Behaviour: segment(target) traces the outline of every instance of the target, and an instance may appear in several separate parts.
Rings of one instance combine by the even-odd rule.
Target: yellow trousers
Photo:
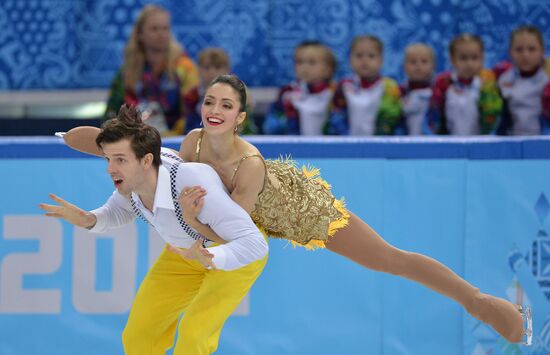
[[[173,355],[209,355],[217,349],[219,337],[224,323],[245,296],[265,266],[268,257],[233,271],[207,270],[199,263],[193,260],[187,260],[164,249],[159,257],[142,282],[137,293],[122,337],[125,353],[129,355],[162,355],[173,346],[177,328],[179,333]],[[184,313],[178,328],[178,321],[183,311]]]

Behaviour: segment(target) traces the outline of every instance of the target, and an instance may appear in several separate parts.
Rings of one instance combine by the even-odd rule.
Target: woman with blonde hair
[[[134,25],[132,32],[125,49],[123,64],[112,83],[105,116],[106,119],[114,117],[123,103],[139,107],[141,111],[148,111],[152,114],[147,123],[158,129],[162,135],[173,135],[182,134],[185,123],[183,112],[182,98],[187,91],[198,84],[198,71],[195,64],[175,39],[170,29],[170,14],[163,8],[157,5],[146,5],[140,13]]]

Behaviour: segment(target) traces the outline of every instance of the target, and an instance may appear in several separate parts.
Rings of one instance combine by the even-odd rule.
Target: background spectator
[[[266,116],[263,126],[264,133],[268,134],[319,135],[323,134],[323,128],[326,123],[329,107],[333,94],[332,78],[336,69],[336,59],[330,48],[317,41],[304,41],[297,46],[294,53],[294,68],[296,80],[282,87],[279,92],[278,99],[271,107]]]
[[[401,87],[401,102],[403,118],[403,127],[408,135],[418,135],[422,134],[422,125],[429,107],[429,103],[432,95],[432,83],[435,65],[435,55],[432,48],[422,43],[410,44],[405,50],[404,67],[406,77],[406,81]]]
[[[183,133],[184,121],[182,98],[186,91],[198,84],[198,75],[196,66],[183,50],[181,46],[174,38],[170,29],[170,16],[167,11],[156,5],[146,5],[135,23],[124,53],[124,63],[112,83],[107,105],[106,118],[113,117],[122,103],[138,106],[142,111],[148,110],[152,113],[147,123],[154,126],[164,135],[175,135]]]
[[[498,86],[504,101],[504,107],[502,123],[499,129],[499,133],[517,135],[537,135],[543,133],[550,134],[550,124],[548,115],[543,116],[543,107],[548,108],[550,104],[549,76],[544,67],[545,63],[544,54],[544,42],[542,34],[539,29],[533,26],[520,26],[511,33],[509,44],[509,52],[512,63],[500,63],[495,70],[498,76]]]
[[[379,38],[371,35],[363,35],[355,38],[352,42],[350,50],[350,63],[354,73],[353,77],[345,79],[339,82],[333,101],[328,130],[329,134],[362,136],[377,135],[392,135],[399,123],[401,111],[400,104],[400,92],[397,83],[392,79],[380,76],[383,62],[383,44]]]
[[[427,117],[427,132],[432,134],[473,135],[494,133],[501,113],[502,104],[495,81],[495,77],[492,71],[483,68],[484,56],[484,44],[479,36],[465,33],[457,36],[452,40],[449,46],[449,53],[453,67],[452,71],[441,73],[435,80],[430,108]]]

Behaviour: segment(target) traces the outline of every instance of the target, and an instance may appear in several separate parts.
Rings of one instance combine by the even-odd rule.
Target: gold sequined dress
[[[269,236],[289,240],[296,244],[304,246],[309,249],[323,248],[327,240],[339,229],[347,225],[349,216],[343,201],[335,198],[331,191],[330,185],[320,177],[318,169],[303,167],[299,169],[294,161],[282,158],[273,160],[264,160],[266,171],[263,189],[260,193],[251,216],[255,223],[264,229]],[[200,148],[204,130],[201,131],[196,148],[196,160],[200,162]],[[257,154],[248,154],[241,158],[234,172],[234,176],[243,161],[254,156],[262,157]]]

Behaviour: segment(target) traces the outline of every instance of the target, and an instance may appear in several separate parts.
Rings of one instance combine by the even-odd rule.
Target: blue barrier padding
[[[61,157],[70,158],[87,158],[92,156],[74,150],[67,146],[60,138],[54,137],[9,137],[5,138],[0,138],[0,159],[7,159],[34,158],[57,158]]]
[[[547,141],[530,140],[523,143],[523,153],[524,159],[550,159],[550,148]]]
[[[325,249],[311,252],[289,246],[286,241],[270,239],[270,262],[249,295],[240,313],[232,315],[224,327],[218,352],[227,355],[259,354],[266,355],[297,354],[443,354],[447,355],[520,353],[545,354],[550,347],[550,303],[549,299],[550,239],[550,140],[545,137],[522,138],[482,137],[371,138],[333,137],[264,137],[245,137],[270,158],[290,154],[299,161],[319,168],[337,198],[344,197],[348,208],[394,246],[436,258],[484,292],[533,307],[535,343],[532,348],[512,347],[489,328],[466,313],[456,302],[409,280],[368,270]],[[101,206],[114,189],[102,159],[77,159],[88,156],[72,150],[56,137],[16,137],[0,140],[0,175],[4,203],[0,207],[0,355],[39,354],[123,354],[121,337],[137,287],[165,243],[142,221],[97,235],[43,215],[38,203],[49,202],[49,191],[87,210]],[[178,150],[182,137],[164,139],[164,145]]]
[[[550,137],[543,136],[537,137],[470,137],[466,138],[446,137],[387,137],[383,138],[375,137],[362,138],[346,137],[322,137],[250,136],[245,138],[257,146],[265,157],[272,158],[289,155],[295,158],[363,158],[398,159],[469,159],[473,160],[484,159],[550,159]],[[56,137],[7,137],[0,139],[0,158],[50,158],[61,157],[80,158],[89,156],[66,147],[62,140]],[[183,137],[179,137],[164,138],[163,145],[178,150]]]

